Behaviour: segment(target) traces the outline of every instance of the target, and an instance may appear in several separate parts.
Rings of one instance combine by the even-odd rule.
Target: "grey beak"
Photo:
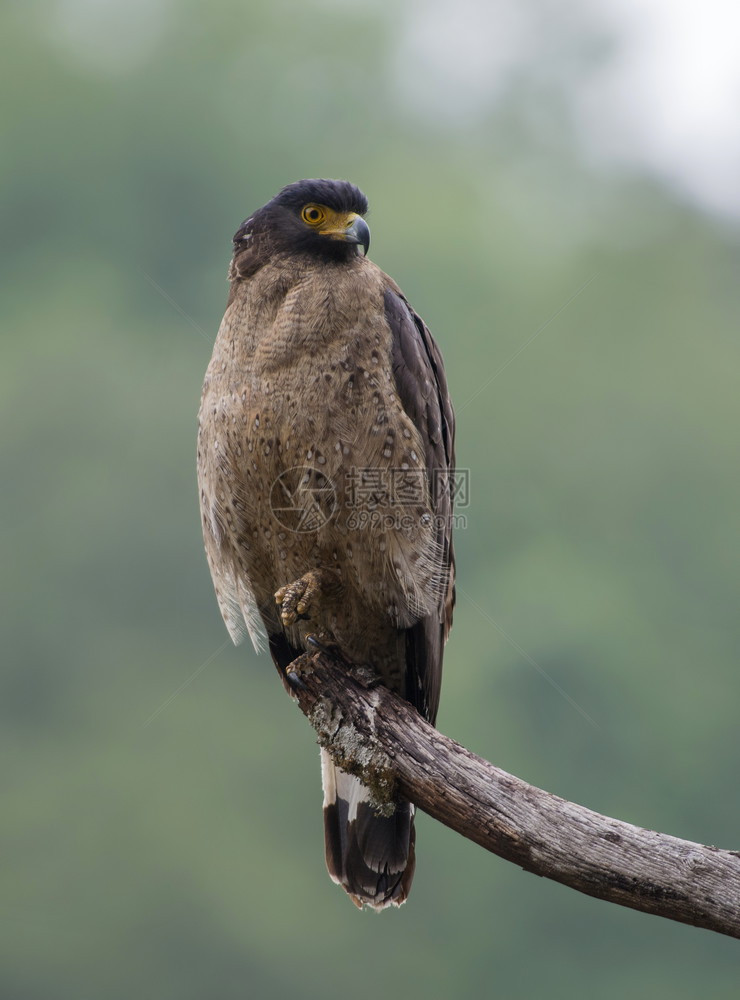
[[[357,244],[363,247],[363,252],[366,256],[370,243],[370,231],[368,226],[364,219],[359,216],[357,216],[345,231],[345,238],[348,242]]]

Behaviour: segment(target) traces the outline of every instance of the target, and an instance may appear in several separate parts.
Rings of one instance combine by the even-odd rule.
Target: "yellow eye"
[[[304,207],[302,211],[302,220],[312,226],[316,226],[323,222],[326,214],[323,208],[314,204],[309,204]]]

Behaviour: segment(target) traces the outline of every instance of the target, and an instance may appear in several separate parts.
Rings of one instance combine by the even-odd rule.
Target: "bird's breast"
[[[436,599],[439,558],[426,488],[424,452],[418,431],[402,407],[393,376],[390,329],[385,319],[381,283],[370,281],[368,285],[300,283],[284,296],[270,316],[235,300],[236,312],[224,321],[205,389],[201,416],[209,440],[202,442],[214,474],[208,477],[221,522],[226,523],[226,542],[252,561],[256,550],[280,586],[319,563],[345,566],[348,575],[359,562],[367,579],[354,578],[352,588],[392,612],[400,623],[417,619]]]

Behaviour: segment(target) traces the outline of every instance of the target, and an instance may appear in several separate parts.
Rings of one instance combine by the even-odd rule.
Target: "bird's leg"
[[[322,626],[319,634],[322,639],[326,630],[325,623],[328,618],[328,605],[335,603],[341,589],[337,574],[330,570],[316,569],[308,572],[299,579],[279,589],[273,596],[280,610],[281,621],[284,627],[294,625],[299,619],[310,620]]]

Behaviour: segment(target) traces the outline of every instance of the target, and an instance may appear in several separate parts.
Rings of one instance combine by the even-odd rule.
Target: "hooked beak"
[[[364,219],[356,214],[344,231],[344,239],[348,242],[356,244],[363,248],[363,254],[366,255],[368,251],[370,243],[370,231],[368,226]]]
[[[358,213],[337,214],[330,221],[331,229],[323,225],[319,230],[320,235],[331,239],[361,246],[366,256],[370,243],[370,231],[368,225]]]

